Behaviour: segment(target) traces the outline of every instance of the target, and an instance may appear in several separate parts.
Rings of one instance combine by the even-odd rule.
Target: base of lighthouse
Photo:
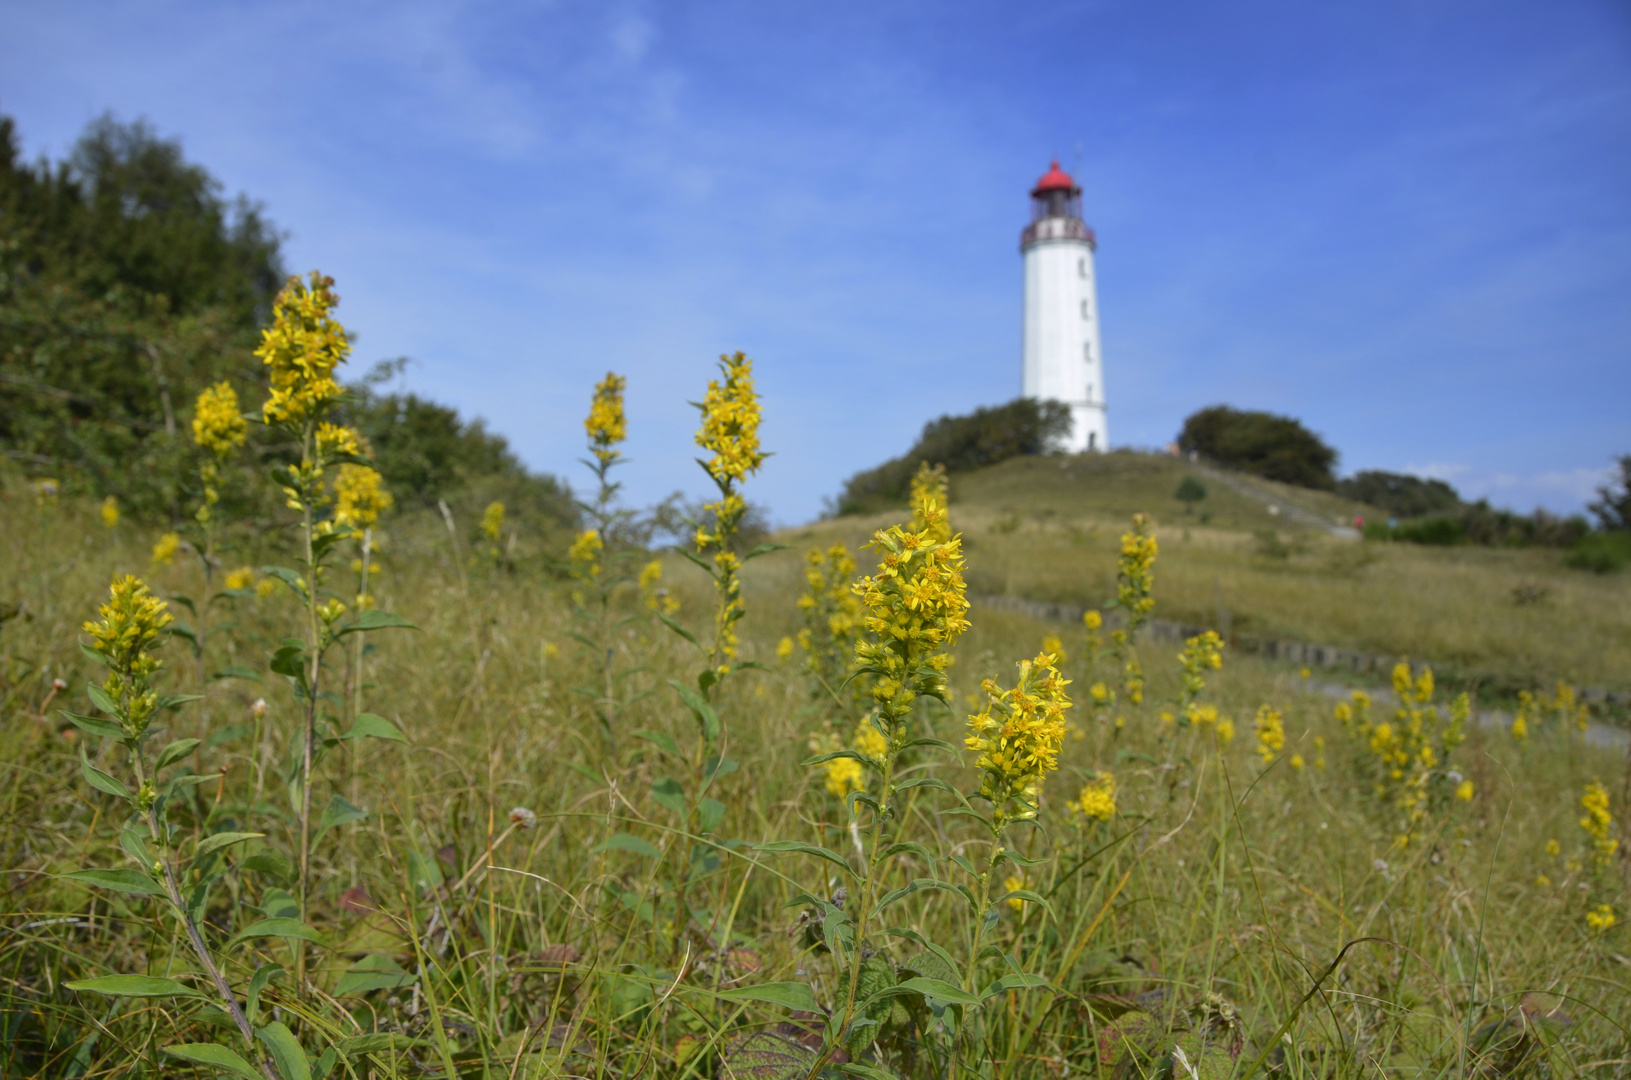
[[[1071,403],[1072,429],[1070,435],[1062,443],[1061,448],[1069,453],[1102,452],[1109,450],[1109,444],[1106,411],[1101,403]]]

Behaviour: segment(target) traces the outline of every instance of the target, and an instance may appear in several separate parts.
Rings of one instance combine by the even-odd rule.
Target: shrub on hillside
[[[1572,568],[1601,573],[1617,572],[1631,563],[1631,532],[1602,531],[1588,534],[1575,542],[1564,557],[1565,564]]]
[[[966,416],[943,416],[926,424],[915,444],[907,453],[870,470],[855,474],[847,481],[837,503],[838,514],[864,512],[906,501],[913,474],[923,462],[944,466],[949,473],[968,471],[1020,456],[1037,455],[1053,449],[1070,432],[1071,418],[1068,408],[1059,402],[1020,398],[999,407],[981,408]]]
[[[1579,542],[1591,532],[1588,522],[1579,515],[1561,518],[1540,508],[1528,515],[1491,507],[1486,500],[1480,500],[1451,513],[1395,523],[1369,522],[1365,530],[1366,539],[1390,540],[1436,546],[1450,546],[1467,543],[1485,546],[1566,548]]]
[[[1397,518],[1414,518],[1454,513],[1461,505],[1460,496],[1452,486],[1443,481],[1377,470],[1365,470],[1338,482],[1335,489],[1342,497],[1380,508]]]
[[[1333,470],[1339,454],[1296,419],[1259,411],[1241,410],[1222,405],[1205,408],[1187,417],[1177,443],[1184,452],[1193,452],[1224,465],[1277,481],[1320,490],[1332,490],[1336,484]]]
[[[1616,460],[1620,475],[1609,483],[1597,488],[1598,501],[1590,504],[1588,508],[1597,518],[1601,529],[1619,532],[1631,532],[1631,454],[1618,456]]]

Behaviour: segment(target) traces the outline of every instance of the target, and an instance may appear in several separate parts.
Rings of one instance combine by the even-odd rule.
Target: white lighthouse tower
[[[1070,407],[1074,428],[1062,447],[1071,452],[1108,450],[1108,438],[1094,266],[1095,235],[1081,218],[1081,187],[1054,162],[1031,192],[1033,218],[1022,234],[1020,247],[1024,260],[1023,396],[1060,401]]]

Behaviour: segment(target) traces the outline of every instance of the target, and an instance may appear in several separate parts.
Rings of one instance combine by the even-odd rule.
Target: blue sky
[[[748,491],[784,523],[809,519],[849,473],[903,451],[928,418],[1010,399],[1019,391],[1020,231],[1028,187],[1056,154],[1083,184],[1085,215],[1098,232],[1103,344],[1114,443],[1161,446],[1194,408],[1218,402],[1295,414],[1341,449],[1343,471],[1375,467],[1434,474],[1503,505],[1578,510],[1614,454],[1631,451],[1631,7],[1610,0],[1353,2],[827,3],[92,3],[56,2],[0,6],[0,110],[17,118],[27,153],[61,155],[93,116],[144,117],[288,231],[289,266],[335,275],[360,362],[411,355],[407,386],[486,418],[532,465],[581,483],[582,422],[592,382],[610,368],[630,377],[630,499],[704,490],[690,443],[697,400],[718,353],[742,348],[756,359],[772,459]]]

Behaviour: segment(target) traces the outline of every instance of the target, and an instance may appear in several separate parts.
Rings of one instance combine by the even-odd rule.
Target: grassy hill
[[[1158,522],[1159,616],[1218,629],[1430,660],[1455,676],[1508,690],[1560,681],[1613,690],[1631,689],[1631,574],[1594,575],[1566,568],[1556,549],[1440,548],[1362,541],[1328,531],[1359,513],[1374,521],[1386,513],[1327,494],[1231,474],[1238,491],[1217,474],[1173,457],[1122,452],[1106,455],[1020,458],[951,478],[952,516],[969,549],[971,592],[1095,606],[1113,595],[1118,539],[1132,513],[1147,512]],[[833,536],[855,545],[890,514],[818,523],[786,532],[782,541],[807,546]],[[1186,474],[1204,481],[1209,494],[1190,514],[1173,495]]]

